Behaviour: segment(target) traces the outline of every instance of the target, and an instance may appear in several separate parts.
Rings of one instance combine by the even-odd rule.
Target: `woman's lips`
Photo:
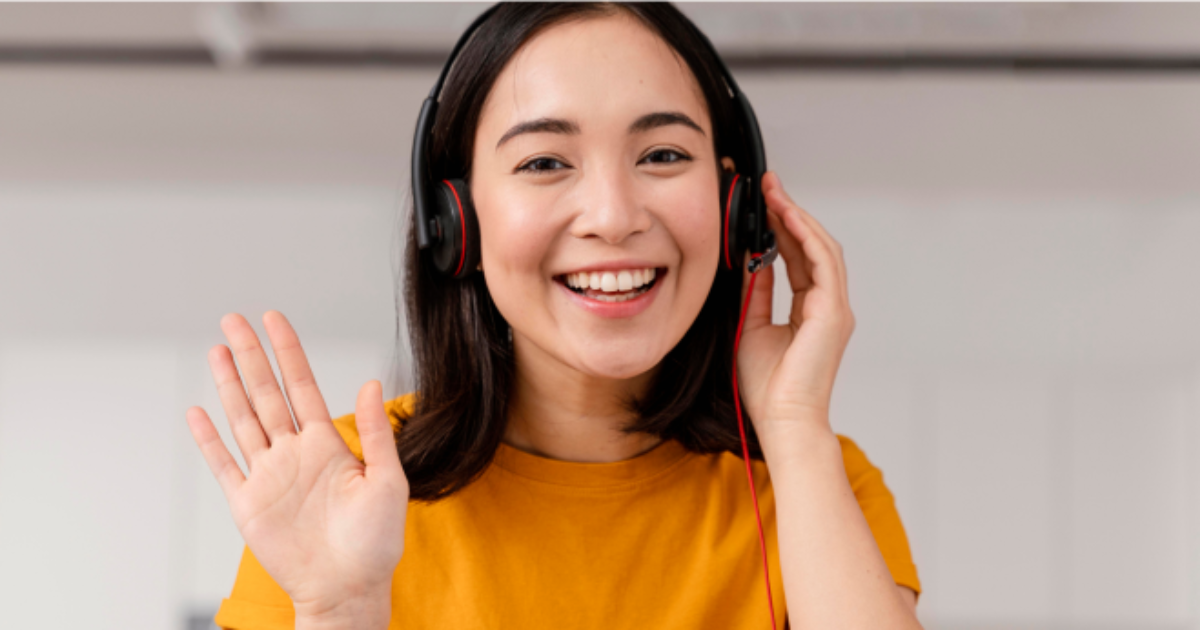
[[[666,268],[659,268],[656,272],[654,282],[645,290],[631,298],[621,302],[610,302],[592,298],[576,292],[566,285],[559,277],[554,281],[573,303],[594,315],[607,318],[625,318],[634,316],[647,309],[655,298],[667,272]]]

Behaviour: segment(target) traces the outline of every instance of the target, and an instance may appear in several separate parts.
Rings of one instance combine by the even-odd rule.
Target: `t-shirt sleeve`
[[[870,462],[863,451],[849,438],[838,434],[838,439],[841,445],[845,470],[852,489],[886,563],[896,584],[910,588],[919,595],[921,589],[916,567],[913,561],[907,537],[894,501],[894,497],[884,482],[882,471]]]
[[[220,628],[234,630],[289,630],[294,627],[294,609],[289,597],[260,564],[248,547],[245,547],[232,592],[229,598],[223,600],[213,622]]]
[[[333,420],[333,424],[340,434],[353,454],[361,461],[363,457],[362,447],[357,428],[354,414],[347,414]],[[385,412],[394,431],[398,432],[403,426],[405,419],[411,415],[413,407],[413,395],[409,394],[385,403]]]
[[[214,619],[216,626],[229,630],[291,630],[294,626],[294,609],[290,598],[261,565],[248,547],[244,547],[242,558],[230,597],[223,600]],[[359,459],[363,460],[362,449],[353,414],[348,414],[333,420],[333,424],[353,454]],[[404,420],[412,413],[414,399],[412,393],[385,403],[385,411],[395,431],[401,429]]]

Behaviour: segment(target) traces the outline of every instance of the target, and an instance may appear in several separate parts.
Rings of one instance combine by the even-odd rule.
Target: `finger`
[[[763,180],[764,196],[773,192],[781,196],[783,201],[789,206],[796,210],[821,238],[827,242],[831,249],[839,249],[840,245],[815,218],[794,201],[784,187],[778,174],[772,171]]]
[[[826,246],[833,255],[833,260],[837,274],[842,280],[844,285],[846,274],[842,247],[815,218],[792,200],[790,196],[783,187],[778,174],[770,171],[763,179],[764,193],[764,198],[777,196],[777,206],[789,208],[800,216],[801,220],[807,225]],[[768,201],[768,209],[772,205]]]
[[[221,325],[239,366],[256,415],[271,442],[296,433],[291,413],[269,362],[256,334],[245,319],[237,313],[231,313],[222,318]]]
[[[222,344],[211,349],[208,356],[211,371],[218,390],[218,394],[230,425],[235,439],[248,467],[252,471],[254,467],[254,461],[258,455],[269,447],[268,439],[248,401],[244,387],[229,350]]]
[[[377,474],[381,472],[386,475],[403,474],[395,441],[395,435],[384,409],[381,384],[375,379],[362,386],[357,397],[355,419],[362,447],[364,463],[367,468],[366,474],[370,479],[373,471]]]
[[[244,481],[245,477],[235,460],[226,448],[214,426],[204,410],[199,407],[191,407],[185,414],[188,425],[195,442],[199,447],[208,466],[220,485],[227,500],[232,502],[233,497]]]
[[[814,283],[835,292],[841,292],[842,277],[838,268],[836,257],[829,244],[801,215],[798,207],[784,196],[780,188],[772,187],[767,197],[768,210],[781,220],[787,234],[777,234],[777,242],[789,235],[799,242],[805,257],[811,265],[809,274]],[[789,278],[792,279],[792,269],[789,262]]]
[[[263,317],[263,322],[268,334],[283,380],[286,395],[301,431],[303,431],[306,423],[331,421],[326,404],[320,392],[297,335],[285,316],[277,311],[268,311]]]
[[[746,266],[750,259],[750,252],[745,253],[743,265],[742,308],[746,309],[744,330],[748,331],[764,326],[770,326],[773,306],[774,269],[772,265],[764,267],[756,274],[752,274]],[[746,295],[751,279],[754,275],[758,277],[754,280],[753,293],[749,305],[745,305]]]
[[[801,243],[785,226],[779,216],[772,212],[767,213],[768,226],[776,233],[776,243],[781,257],[784,261],[790,287],[794,294],[807,290],[813,286],[812,271],[812,263],[805,254]]]

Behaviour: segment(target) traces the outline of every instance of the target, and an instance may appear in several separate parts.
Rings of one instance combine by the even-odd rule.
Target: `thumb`
[[[384,410],[381,384],[376,380],[371,380],[361,388],[357,397],[355,418],[363,453],[364,462],[367,468],[366,475],[370,476],[372,471],[391,472],[402,472],[393,430]]]

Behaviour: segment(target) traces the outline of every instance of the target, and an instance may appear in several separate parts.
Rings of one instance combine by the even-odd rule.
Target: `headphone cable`
[[[772,630],[777,628],[775,619],[764,534],[751,467],[751,461],[748,450],[738,387],[737,366],[737,355],[744,323],[749,304],[752,296],[757,273],[752,271],[750,278],[745,300],[739,319],[734,347],[733,370],[732,383],[739,430],[741,438],[743,457],[756,516],[763,566],[766,591]]]

